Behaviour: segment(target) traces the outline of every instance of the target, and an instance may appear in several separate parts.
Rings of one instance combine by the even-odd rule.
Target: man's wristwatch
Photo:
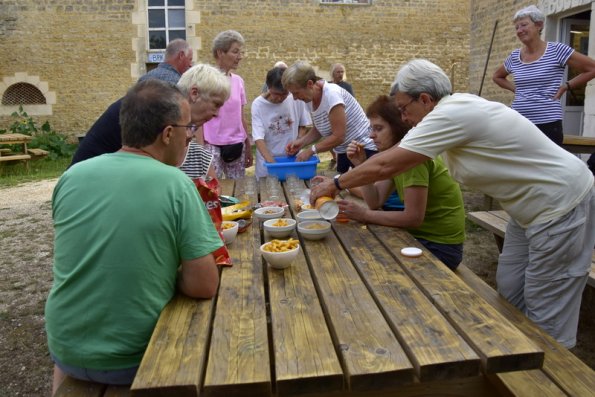
[[[342,174],[338,174],[334,176],[334,182],[335,186],[339,191],[344,189],[340,186],[339,179],[341,175]]]
[[[314,155],[315,154],[316,156],[317,152],[316,147],[314,143],[311,147],[311,149]]]

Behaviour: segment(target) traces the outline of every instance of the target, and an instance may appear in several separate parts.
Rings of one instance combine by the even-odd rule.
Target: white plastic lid
[[[321,217],[327,220],[330,220],[335,219],[339,212],[339,208],[337,202],[333,200],[331,200],[324,203],[320,206],[319,210]]]
[[[422,255],[422,250],[416,247],[407,247],[402,249],[401,248],[401,253],[403,256],[412,257],[418,257]]]

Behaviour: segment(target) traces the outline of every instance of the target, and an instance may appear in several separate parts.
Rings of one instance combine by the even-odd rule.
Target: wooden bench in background
[[[510,218],[506,212],[502,210],[496,210],[494,211],[483,211],[469,212],[467,215],[468,219],[487,230],[493,233],[497,246],[501,253],[507,225]],[[588,285],[595,288],[595,249],[593,254],[590,274],[588,280]]]
[[[110,386],[102,384],[78,380],[67,376],[56,392],[55,397],[126,397],[130,396],[130,386]]]
[[[24,161],[27,171],[29,170],[29,165],[28,161],[31,160],[31,156],[28,152],[27,147],[27,143],[31,141],[32,137],[28,135],[16,133],[12,134],[6,133],[8,134],[0,134],[0,145],[9,145],[14,147],[17,146],[22,150],[14,152],[9,148],[3,148],[0,151],[0,162],[19,161]]]
[[[32,156],[32,159],[39,159],[44,157],[48,155],[49,153],[48,151],[38,148],[28,148],[27,150],[28,154]]]
[[[595,137],[591,137],[571,135],[564,135],[562,147],[572,153],[595,153]]]

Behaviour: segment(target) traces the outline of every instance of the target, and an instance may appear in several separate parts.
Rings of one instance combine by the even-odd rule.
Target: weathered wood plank
[[[509,392],[503,394],[499,393],[491,382],[483,376],[472,377],[421,383],[417,383],[399,386],[398,389],[371,391],[346,391],[338,393],[328,394],[317,393],[315,394],[308,394],[307,397],[413,397],[495,397],[510,396]]]
[[[468,212],[467,217],[473,222],[487,230],[501,237],[504,237],[508,221],[503,219],[503,218],[494,214],[495,211],[479,211],[475,212]]]
[[[322,304],[327,316],[330,328],[343,361],[347,387],[351,390],[379,389],[413,381],[413,367],[382,314],[345,253],[335,235],[331,234],[325,240],[311,241],[304,241],[304,249],[307,255]]]
[[[103,396],[104,397],[129,397],[131,393],[130,391],[130,387],[122,386],[109,386],[105,392]]]
[[[302,250],[298,258],[289,268],[282,270],[273,269],[264,262],[266,277],[268,281],[272,344],[275,353],[274,360],[275,369],[276,391],[279,396],[301,393],[341,391],[343,387],[343,372],[317,296],[315,288]],[[270,193],[266,188],[266,183],[262,183],[260,193],[261,201],[271,199]],[[276,198],[286,203],[285,196]],[[293,231],[292,237],[297,239],[297,232]],[[270,240],[265,231],[264,241]]]
[[[595,137],[578,136],[574,135],[569,135],[565,134],[563,138],[563,142],[562,147],[572,153],[595,153]]]
[[[88,382],[80,380],[67,376],[59,387],[53,397],[101,397],[106,389],[107,385],[92,382]]]
[[[553,382],[564,390],[567,395],[576,396],[591,396],[595,388],[595,372],[560,344],[534,324],[524,315],[484,282],[469,269],[464,266],[460,266],[455,273],[480,296],[507,318],[514,322],[518,329],[533,340],[545,353],[545,357],[542,370]],[[496,374],[505,384],[512,382],[511,377],[514,377],[514,373]],[[533,385],[530,389],[527,383],[524,389],[528,391],[535,387],[535,395],[542,396],[551,394],[539,394],[542,389],[537,385]]]
[[[260,233],[255,220],[246,232],[238,234],[233,244],[228,247],[233,260],[233,266],[222,269],[216,312],[213,325],[214,332],[211,339],[209,357],[203,390],[204,396],[220,396],[229,393],[248,396],[269,395],[272,388],[263,274],[261,256],[254,242],[260,239]],[[242,187],[236,186],[236,190]]]
[[[336,224],[335,229],[352,259],[362,274],[374,296],[380,303],[394,331],[416,369],[416,376],[423,382],[441,379],[450,379],[478,375],[480,370],[480,361],[477,355],[450,324],[395,262],[393,258],[373,235],[364,231],[367,227],[355,222],[344,224]]]
[[[195,396],[200,388],[200,379],[203,372],[213,306],[213,300],[195,300],[180,294],[174,297],[162,311],[130,391],[132,396],[157,396],[165,394],[180,396]]]
[[[541,370],[535,369],[536,370],[518,371],[489,375],[488,377],[496,387],[502,395],[510,395],[520,397],[563,397],[568,395],[561,389]]]
[[[371,225],[371,229],[400,262],[409,276],[459,332],[472,347],[481,358],[483,371],[487,374],[501,372],[540,368],[543,362],[544,352],[509,321],[485,301],[478,299],[476,294],[458,277],[443,264],[427,252],[419,258],[408,258],[400,255],[400,249],[407,246],[420,246],[413,237],[402,233],[396,233],[393,228]]]
[[[29,160],[31,159],[31,155],[27,154],[12,154],[8,155],[4,155],[0,157],[0,162],[6,161],[21,160]]]

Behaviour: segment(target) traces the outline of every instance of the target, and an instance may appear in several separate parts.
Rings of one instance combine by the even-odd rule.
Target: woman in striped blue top
[[[362,108],[353,96],[340,86],[330,83],[317,76],[312,66],[305,62],[299,61],[287,69],[282,75],[282,84],[295,98],[304,101],[311,113],[313,126],[305,135],[289,143],[286,150],[289,155],[297,154],[296,161],[303,161],[320,152],[333,150],[337,155],[337,172],[342,173],[347,172],[353,165],[347,157],[346,150],[350,142],[355,141],[360,142],[368,157],[378,152],[368,133],[370,124]]]
[[[512,91],[515,95],[511,107],[520,113],[531,121],[554,142],[561,146],[563,139],[562,120],[563,116],[560,98],[566,92],[572,93],[572,89],[584,85],[595,76],[595,61],[565,44],[553,42],[546,42],[540,37],[544,24],[545,16],[536,6],[529,6],[518,11],[515,15],[513,20],[517,36],[522,44],[521,48],[514,50],[493,75],[493,81],[502,88]],[[566,64],[577,70],[581,73],[562,84]],[[514,75],[514,83],[506,78],[509,74]]]

